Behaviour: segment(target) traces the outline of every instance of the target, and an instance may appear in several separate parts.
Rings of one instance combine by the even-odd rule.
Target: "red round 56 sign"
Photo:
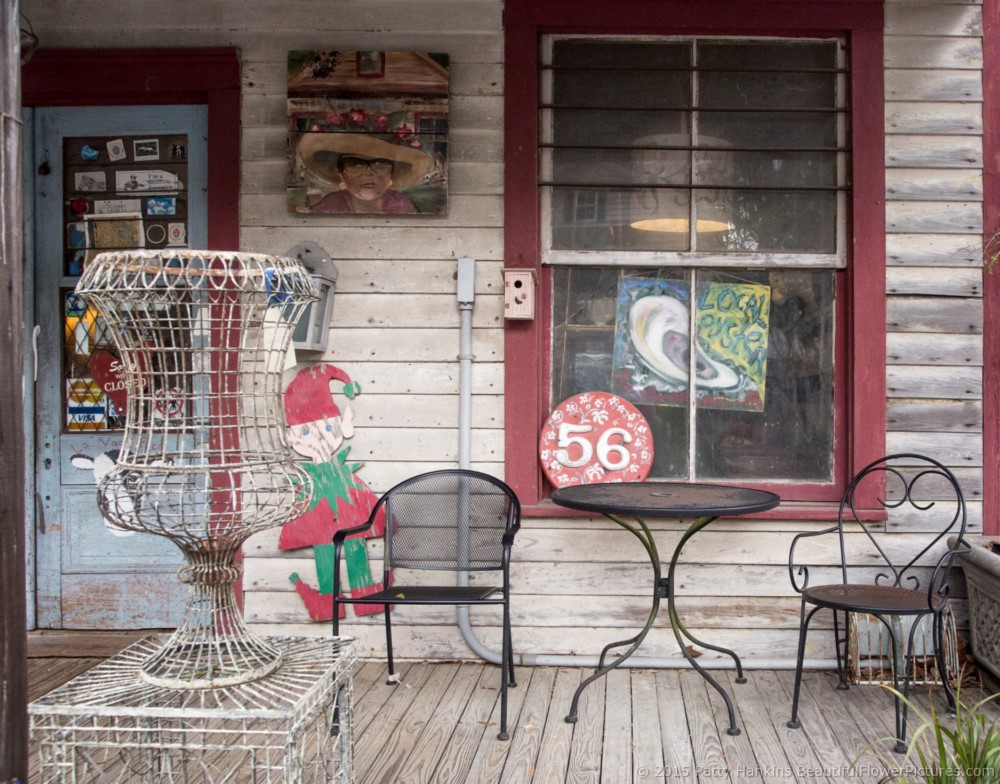
[[[543,469],[550,482],[557,487],[595,483],[643,481],[651,469],[653,457],[653,442],[647,420],[632,404],[618,396],[602,392],[587,392],[571,397],[559,404],[546,421],[540,437],[539,454]]]

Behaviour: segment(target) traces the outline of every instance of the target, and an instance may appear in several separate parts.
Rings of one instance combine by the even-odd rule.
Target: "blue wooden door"
[[[129,533],[106,524],[97,507],[96,481],[112,466],[122,439],[122,393],[114,378],[116,353],[100,315],[74,297],[73,291],[85,260],[103,249],[130,247],[206,247],[206,164],[207,110],[203,105],[35,109],[32,114],[31,165],[24,174],[32,192],[32,240],[25,244],[33,252],[34,356],[35,560],[35,621],[39,628],[128,629],[175,626],[181,617],[187,591],[175,576],[182,557],[171,541],[145,533]]]

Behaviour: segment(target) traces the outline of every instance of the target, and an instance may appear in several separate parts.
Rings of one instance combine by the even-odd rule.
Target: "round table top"
[[[690,517],[740,515],[766,511],[780,504],[780,496],[769,491],[733,486],[698,483],[650,482],[575,485],[556,489],[551,498],[557,504],[570,508],[604,513],[636,515],[652,517]]]

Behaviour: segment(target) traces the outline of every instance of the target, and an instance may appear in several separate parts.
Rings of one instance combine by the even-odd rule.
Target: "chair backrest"
[[[873,462],[857,473],[846,490],[840,506],[838,522],[843,580],[848,583],[848,564],[871,564],[875,571],[875,583],[882,585],[895,585],[916,590],[938,590],[947,583],[953,557],[942,558],[948,550],[946,536],[955,535],[962,541],[966,528],[966,505],[960,485],[951,471],[937,460],[919,454],[901,453],[887,456]],[[877,503],[889,511],[890,520],[921,536],[918,550],[899,547],[906,540],[888,531],[886,524],[871,522],[870,503],[866,522],[862,499],[869,499],[874,495]],[[869,552],[858,554],[858,539],[850,533],[859,529],[867,535]],[[847,539],[854,542],[849,549]]]
[[[499,479],[483,473],[462,469],[448,469],[422,474],[403,481],[384,494],[379,502],[386,512],[385,546],[386,568],[409,568],[460,571],[497,570],[504,568],[503,534],[520,523],[520,504],[513,490]]]

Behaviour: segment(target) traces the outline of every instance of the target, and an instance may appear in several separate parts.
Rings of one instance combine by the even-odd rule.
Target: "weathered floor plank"
[[[517,668],[518,687],[509,690],[509,741],[499,741],[499,668],[477,662],[405,663],[400,665],[401,683],[385,685],[385,662],[363,662],[355,673],[355,771],[358,784],[412,781],[416,784],[563,784],[701,782],[876,782],[888,764],[905,766],[906,760],[876,743],[893,733],[892,694],[876,686],[855,686],[846,692],[837,690],[833,673],[805,673],[797,729],[788,729],[794,675],[786,671],[750,671],[746,684],[736,684],[730,671],[712,673],[733,695],[741,735],[728,736],[728,717],[719,694],[695,673],[687,670],[617,670],[587,687],[580,701],[578,723],[564,722],[574,691],[589,670],[573,668]],[[34,657],[29,662],[29,686],[33,699],[96,663],[92,640],[80,648],[80,656]],[[943,694],[919,688],[911,696],[925,714],[931,706],[943,714]],[[987,692],[966,688],[960,698],[969,707]],[[991,718],[1000,717],[1000,703],[985,708]],[[920,716],[912,715],[911,731],[920,724]]]
[[[657,670],[655,674],[664,756],[664,766],[661,770],[664,781],[692,783],[697,781],[694,756],[688,725],[688,721],[679,681],[682,674],[675,670]]]
[[[582,671],[578,668],[560,668],[557,672],[548,713],[540,747],[533,781],[545,784],[549,782],[565,782],[567,778],[567,762],[570,758],[574,725],[567,723],[565,717],[569,709],[574,691],[580,683]]]

